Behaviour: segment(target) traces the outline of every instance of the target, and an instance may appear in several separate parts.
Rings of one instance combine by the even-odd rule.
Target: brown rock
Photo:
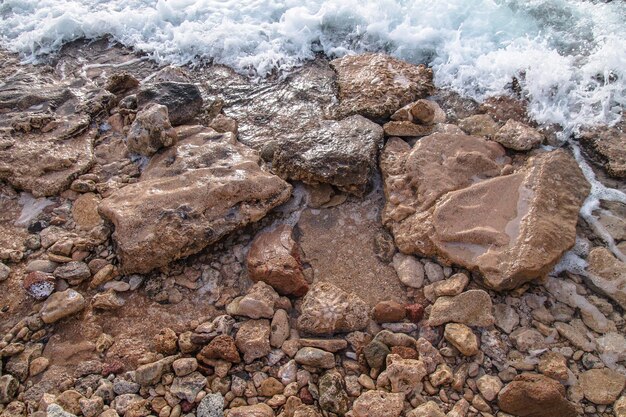
[[[278,394],[282,394],[285,388],[282,383],[275,378],[269,377],[263,381],[258,389],[259,395],[267,397],[271,397]]]
[[[168,328],[163,328],[154,338],[155,350],[159,353],[166,355],[171,355],[177,352],[177,345],[178,339],[176,333],[172,329]]]
[[[171,146],[175,144],[178,136],[170,123],[167,106],[156,104],[151,104],[138,112],[129,130],[127,138],[127,147],[130,152],[146,156],[150,156],[157,152],[161,148]]]
[[[100,199],[93,193],[86,193],[80,195],[74,202],[72,206],[72,217],[79,228],[85,230],[90,230],[101,225],[103,221],[98,212],[97,209]]]
[[[372,315],[374,320],[379,323],[400,322],[405,318],[405,307],[399,303],[394,301],[381,301],[374,307]]]
[[[525,101],[508,96],[488,97],[479,107],[479,112],[488,114],[495,120],[503,123],[511,119],[524,123],[528,123],[529,121],[526,108],[527,104]]]
[[[360,114],[366,117],[375,119],[386,118],[392,115],[398,109],[418,99],[431,95],[434,90],[432,79],[433,75],[432,70],[425,67],[412,65],[383,54],[362,54],[360,55],[350,55],[331,61],[331,65],[337,73],[340,104],[338,112],[343,115]]]
[[[236,229],[261,218],[271,209],[287,200],[292,188],[278,177],[262,171],[258,165],[258,157],[254,151],[238,143],[232,134],[219,134],[201,126],[177,128],[180,143],[153,157],[143,172],[138,183],[129,185],[115,192],[100,203],[99,212],[116,226],[113,234],[123,273],[144,273],[173,261],[197,252]]]
[[[450,323],[445,326],[444,338],[460,351],[463,355],[468,356],[476,355],[479,351],[479,344],[476,336],[469,327],[462,324]]]
[[[34,298],[37,300],[44,300],[52,294],[55,288],[55,280],[54,275],[38,271],[32,271],[24,279],[22,283],[23,288]]]
[[[420,304],[412,304],[405,307],[406,313],[407,318],[412,321],[412,322],[417,324],[418,323],[422,320],[424,313],[424,307]]]
[[[592,283],[594,287],[598,289],[607,296],[615,301],[624,309],[626,309],[626,264],[614,257],[612,253],[603,247],[597,247],[592,250],[587,259],[589,265],[587,269],[589,273],[588,278]]]
[[[585,151],[590,155],[592,160],[605,169],[608,174],[616,178],[626,178],[626,156],[623,151],[626,147],[626,133],[617,127],[609,128],[604,127],[590,130],[582,133],[579,138],[579,140]]]
[[[354,417],[399,417],[403,411],[404,397],[404,393],[389,393],[385,391],[377,390],[364,392],[354,403],[352,412],[353,411]]]
[[[593,369],[583,372],[579,377],[580,386],[586,399],[596,404],[605,405],[613,404],[617,400],[624,388],[626,383],[626,377],[618,372],[607,368],[601,369]]]
[[[292,236],[293,227],[286,225],[280,225],[274,230],[261,233],[254,238],[247,259],[247,267],[250,278],[254,281],[262,281],[270,285],[281,295],[288,295],[303,296],[308,290],[308,284],[305,280],[300,259],[299,248]]]
[[[527,151],[541,144],[544,138],[543,135],[533,128],[510,118],[498,131],[494,138],[494,140],[509,149],[520,151]]]
[[[563,386],[556,381],[541,375],[535,374],[524,374],[516,376],[515,379],[501,390],[498,396],[498,405],[502,411],[521,417],[575,417],[578,415],[574,406],[565,397],[565,390]]]
[[[471,326],[476,326],[487,327],[495,323],[495,319],[492,314],[492,304],[491,299],[488,293],[482,290],[470,290],[454,297],[439,297],[433,305],[429,318],[429,325],[436,326],[447,323],[452,322],[465,324]]]
[[[236,334],[235,341],[237,348],[243,353],[245,362],[249,363],[256,359],[261,358],[267,355],[271,352],[270,337],[270,322],[267,320],[248,320],[243,323]]]
[[[391,121],[384,124],[383,128],[386,136],[413,137],[421,137],[429,135],[434,132],[434,127],[431,125],[420,125],[407,121]]]
[[[405,253],[413,253],[431,257],[438,256],[451,263],[482,273],[486,284],[496,290],[511,289],[548,273],[575,241],[575,228],[580,207],[589,190],[589,186],[576,162],[562,150],[542,153],[529,160],[525,167],[513,174],[499,176],[508,171],[505,165],[507,159],[501,146],[477,137],[458,135],[433,134],[419,141],[413,149],[398,139],[390,139],[381,157],[387,203],[383,215],[383,222],[392,230],[398,248]]]
[[[238,407],[230,409],[228,417],[274,417],[275,415],[272,409],[267,405],[263,403],[254,405]]]
[[[298,319],[298,328],[305,332],[319,335],[360,330],[364,329],[369,321],[369,306],[354,294],[349,294],[329,283],[320,282],[313,285],[303,300],[300,317]]]
[[[61,319],[72,315],[84,309],[86,303],[83,296],[79,293],[71,289],[68,289],[62,292],[57,292],[48,297],[40,312],[42,320],[47,324],[53,323]]]
[[[230,335],[219,335],[212,340],[208,345],[203,348],[197,356],[198,360],[209,364],[211,359],[220,359],[235,363],[240,363],[241,359],[234,340]]]
[[[556,380],[564,382],[569,378],[566,358],[562,355],[556,352],[548,351],[541,356],[538,366],[538,371],[547,376]]]
[[[486,114],[479,114],[470,116],[459,121],[458,126],[465,132],[470,135],[491,137],[495,135],[499,129],[499,125],[494,121],[492,117]]]

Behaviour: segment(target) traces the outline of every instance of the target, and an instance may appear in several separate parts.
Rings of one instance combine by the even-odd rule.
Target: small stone
[[[269,339],[271,331],[269,320],[248,320],[243,323],[237,333],[235,339],[236,346],[244,355],[244,362],[249,363],[256,359],[266,356],[271,352],[271,347]]]
[[[390,350],[387,345],[375,339],[365,346],[363,353],[368,364],[372,369],[382,369],[385,363],[386,357],[390,354]]]
[[[46,409],[46,416],[49,417],[76,417],[74,414],[67,412],[60,406],[56,404],[50,404]]]
[[[66,390],[56,397],[55,402],[59,405],[66,411],[73,414],[77,415],[81,413],[79,402],[81,398],[84,398],[80,393],[74,390]]]
[[[423,285],[425,272],[424,267],[415,257],[398,252],[393,257],[393,266],[401,282],[405,285],[412,288],[421,288]]]
[[[438,264],[427,260],[424,264],[424,269],[428,280],[432,283],[438,282],[444,279],[445,277],[442,267]]]
[[[38,271],[34,271],[29,273],[24,279],[22,284],[24,289],[34,298],[37,300],[45,300],[54,292],[55,286],[55,278],[50,274]]]
[[[91,273],[88,265],[83,262],[70,262],[58,267],[54,272],[54,276],[59,279],[63,279],[70,282],[74,285],[78,284],[87,279],[91,277]]]
[[[228,335],[219,335],[213,339],[210,343],[201,350],[197,357],[201,362],[210,363],[212,359],[220,359],[234,363],[241,363],[241,358],[237,346],[233,338]]]
[[[19,381],[9,374],[5,374],[7,375],[0,376],[0,404],[7,404],[11,402],[17,393],[18,389],[20,385]]]
[[[136,117],[131,126],[127,138],[127,147],[130,152],[146,156],[150,156],[157,152],[160,148],[172,146],[177,142],[177,135],[170,122],[168,110],[166,106],[158,104],[152,104],[137,113]]]
[[[428,300],[433,301],[437,298],[443,296],[455,296],[461,294],[469,282],[469,279],[467,275],[463,273],[458,273],[447,279],[438,281],[424,287],[424,295]]]
[[[626,417],[626,396],[622,396],[613,404],[613,408],[615,413],[615,417]]]
[[[200,402],[198,406],[196,411],[197,417],[223,417],[224,402],[224,398],[221,394],[217,393],[213,393],[205,396]]]
[[[258,394],[265,397],[272,397],[275,395],[282,394],[284,390],[284,385],[280,381],[273,377],[269,377],[262,382],[258,389]]]
[[[354,417],[400,417],[404,406],[404,394],[400,393],[390,393],[379,390],[372,390],[364,393],[354,402],[353,409],[353,413]]]
[[[595,347],[595,342],[579,331],[573,326],[569,324],[561,322],[555,322],[554,326],[557,330],[561,336],[568,340],[577,348],[582,350],[586,352],[590,352],[594,351]]]
[[[422,319],[424,315],[424,307],[420,304],[415,304],[407,305],[405,308],[407,318],[416,324],[420,322]]]
[[[540,349],[543,349],[547,347],[547,344],[544,337],[541,333],[534,329],[525,327],[521,327],[510,334],[510,339],[518,350],[522,352],[527,352]]]
[[[183,358],[173,361],[172,367],[177,377],[178,376],[185,376],[190,374],[195,371],[198,367],[198,363],[196,358]]]
[[[181,377],[175,377],[171,386],[170,387],[170,393],[175,396],[188,402],[193,403],[197,395],[207,384],[207,378],[198,372],[192,372],[191,374]]]
[[[494,312],[495,322],[496,326],[503,330],[507,334],[511,333],[515,327],[519,324],[519,316],[514,309],[506,304],[496,304],[494,307]]]
[[[564,382],[568,380],[568,371],[566,358],[561,354],[556,352],[548,351],[541,356],[538,366],[538,371],[543,374],[558,381]]]
[[[491,312],[492,308],[491,298],[488,293],[482,290],[470,290],[453,297],[439,297],[432,307],[429,319],[429,325],[436,326],[450,322],[462,323],[471,326],[487,327],[494,324],[495,320]]]
[[[428,402],[419,406],[413,410],[408,413],[406,417],[447,417],[441,410],[439,406],[433,401],[428,401]]]
[[[114,265],[108,264],[98,270],[94,275],[90,283],[89,288],[95,288],[110,281],[119,275],[117,269]]]
[[[344,380],[340,373],[334,370],[325,373],[320,379],[318,383],[319,389],[319,405],[322,410],[342,416],[349,410],[349,399],[344,387]]]
[[[271,329],[270,342],[271,346],[279,349],[289,336],[290,332],[289,318],[287,312],[282,309],[278,309],[274,315],[271,324]]]
[[[465,356],[471,356],[476,355],[479,351],[479,344],[476,336],[469,327],[462,324],[450,323],[445,326],[444,337],[449,342]]]
[[[166,355],[171,355],[177,352],[177,343],[178,339],[176,333],[172,329],[168,328],[163,328],[158,334],[154,336],[154,342],[155,350],[159,353]]]
[[[8,277],[11,271],[11,270],[8,266],[1,262],[0,263],[0,282],[5,281]]]
[[[47,260],[33,260],[27,264],[26,272],[31,272],[38,271],[48,273],[53,273],[58,266],[58,264],[54,262]]]
[[[91,304],[94,309],[111,311],[120,308],[125,305],[125,300],[120,296],[113,290],[107,290],[106,292],[97,294],[92,298]]]
[[[453,380],[453,373],[450,367],[446,364],[439,364],[436,369],[429,377],[430,383],[435,387],[437,387],[450,384]]]
[[[262,281],[259,281],[251,288],[245,296],[232,302],[227,308],[227,312],[232,315],[243,316],[255,319],[264,318],[272,318],[274,314],[274,307],[279,298],[279,296],[273,288]]]
[[[459,121],[458,126],[464,131],[470,135],[491,137],[495,135],[499,129],[499,125],[494,121],[492,117],[487,114],[479,114],[470,116]]]
[[[399,355],[391,354],[386,357],[386,369],[379,376],[376,385],[378,387],[385,387],[390,386],[392,392],[409,394],[420,385],[423,379],[427,374],[426,367],[422,361],[414,359],[402,359]]]
[[[333,354],[316,348],[310,347],[304,347],[297,352],[294,359],[298,364],[310,366],[319,368],[330,369],[335,367],[335,358]]]
[[[52,294],[46,301],[43,306],[40,313],[43,321],[47,324],[53,323],[61,319],[77,313],[84,309],[86,303],[83,296],[79,293],[71,289],[68,289],[64,291]]]
[[[376,306],[374,307],[372,315],[374,320],[379,323],[388,323],[399,322],[405,319],[405,310],[404,306],[399,303],[395,301],[389,300],[391,301],[382,301],[376,304]]]
[[[102,398],[94,395],[91,399],[83,398],[79,399],[79,405],[82,413],[84,417],[94,417],[99,416],[103,409],[104,403]]]
[[[493,401],[497,396],[503,386],[501,380],[496,376],[484,375],[476,380],[476,385],[481,394],[485,400],[489,401]]]
[[[579,381],[586,399],[596,404],[601,404],[609,405],[616,401],[623,390],[626,383],[626,377],[618,372],[607,368],[602,369],[593,369],[583,372],[579,377]]]
[[[29,366],[29,375],[32,377],[36,376],[43,372],[48,368],[49,364],[49,359],[45,357],[41,356],[32,360]]]
[[[504,126],[502,126],[494,137],[494,140],[504,146],[504,147],[518,151],[527,151],[542,143],[544,138],[537,130],[515,120],[509,119]]]
[[[263,403],[254,405],[231,408],[228,417],[274,417],[275,415],[271,407]]]

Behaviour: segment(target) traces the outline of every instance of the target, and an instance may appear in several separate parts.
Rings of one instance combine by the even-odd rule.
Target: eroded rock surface
[[[115,225],[114,238],[117,244],[117,252],[124,273],[145,273],[172,261],[197,252],[236,229],[261,218],[271,209],[287,200],[292,188],[281,179],[262,170],[258,164],[258,157],[254,151],[238,143],[231,133],[219,134],[211,130],[197,126],[181,128],[176,131],[181,141],[177,145],[154,157],[144,171],[138,183],[129,185],[117,191],[103,201],[99,207],[100,213]]]
[[[419,141],[413,148],[398,139],[390,139],[381,157],[381,167],[383,172],[388,203],[383,214],[383,222],[391,228],[397,245],[402,252],[439,257],[446,262],[458,264],[482,274],[487,285],[498,290],[511,289],[548,273],[560,258],[575,243],[575,228],[580,207],[589,190],[589,186],[574,160],[563,151],[541,153],[529,160],[524,167],[513,173],[502,148],[498,144],[474,136],[434,134]]]

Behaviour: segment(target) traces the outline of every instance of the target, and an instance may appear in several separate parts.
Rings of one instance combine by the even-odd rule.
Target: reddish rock
[[[249,276],[254,282],[262,281],[273,287],[279,294],[301,296],[308,292],[308,284],[305,280],[299,254],[299,246],[292,237],[292,227],[288,225],[282,225],[271,231],[260,233],[254,240],[248,253],[247,262]]]
[[[184,413],[190,413],[195,407],[195,403],[187,401],[188,400],[182,400],[180,404],[181,406],[181,411]]]
[[[304,404],[310,405],[314,404],[315,400],[310,392],[307,387],[303,387],[299,392],[299,396],[300,398]]]
[[[419,323],[422,319],[424,315],[424,307],[420,304],[413,304],[405,306],[406,315],[408,319],[415,323]]]
[[[403,346],[392,346],[391,351],[392,354],[395,354],[400,356],[401,358],[406,359],[418,359],[418,354],[416,350],[409,347]]]
[[[55,285],[55,280],[54,275],[38,271],[32,271],[23,279],[23,287],[28,293],[30,295],[37,300],[44,300],[54,291]]]
[[[103,376],[107,376],[111,374],[113,374],[117,375],[123,373],[125,368],[123,363],[120,361],[115,359],[103,364],[102,373]]]
[[[404,306],[399,303],[395,301],[389,300],[391,301],[382,301],[377,304],[376,305],[373,310],[373,318],[376,322],[381,323],[397,322],[402,321],[405,317],[405,310]]]
[[[514,380],[501,390],[498,396],[498,405],[502,411],[521,417],[576,417],[577,413],[574,405],[567,400],[565,396],[565,388],[558,382],[550,378],[537,374],[528,374],[517,375]]]
[[[235,342],[231,336],[227,335],[219,335],[212,340],[207,346],[205,346],[197,356],[197,359],[206,363],[208,361],[212,359],[222,359],[229,362],[236,363],[241,362],[241,358],[236,346]]]

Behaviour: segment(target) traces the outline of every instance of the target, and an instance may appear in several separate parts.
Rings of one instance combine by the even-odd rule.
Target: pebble
[[[393,266],[401,282],[405,285],[412,288],[420,288],[423,286],[425,273],[423,265],[414,257],[400,253],[396,253],[393,257]]]
[[[43,321],[47,324],[53,323],[66,317],[70,316],[79,312],[85,308],[86,303],[83,296],[79,293],[71,289],[68,289],[64,291],[52,294],[45,302],[40,312]]]
[[[5,281],[8,277],[11,271],[11,270],[8,266],[1,262],[0,263],[0,282]]]
[[[443,280],[445,277],[443,269],[439,264],[429,261],[424,261],[424,270],[429,281],[433,283]]]
[[[335,358],[333,354],[320,349],[315,348],[311,347],[304,347],[299,350],[296,354],[294,359],[298,364],[310,366],[319,368],[330,369],[335,367]]]
[[[444,338],[456,348],[465,356],[475,356],[479,351],[479,344],[476,336],[469,327],[462,324],[452,323],[445,325]]]

